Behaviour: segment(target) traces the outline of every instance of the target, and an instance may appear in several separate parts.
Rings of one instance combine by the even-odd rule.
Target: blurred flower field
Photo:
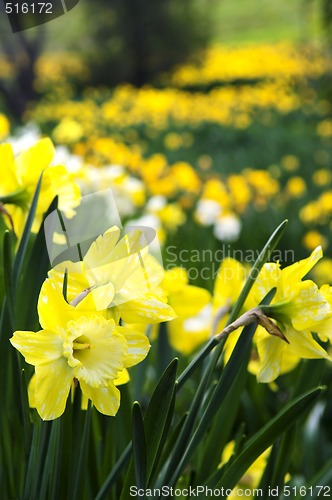
[[[211,234],[211,245],[219,245],[218,241],[237,242],[258,248],[281,217],[292,211],[296,213],[289,235],[291,245],[301,256],[321,243],[328,255],[332,192],[329,162],[331,151],[332,124],[329,90],[330,59],[320,48],[309,46],[299,48],[285,43],[234,48],[214,47],[167,75],[162,75],[156,87],[148,86],[138,89],[125,84],[111,90],[82,87],[85,73],[83,64],[64,55],[42,58],[38,66],[37,88],[43,90],[44,97],[26,113],[26,122],[36,133],[49,135],[68,161],[74,175],[80,177],[85,192],[113,184],[122,196],[130,198],[122,215],[126,217],[148,216],[160,230],[160,237],[171,241],[176,230],[182,226],[181,233]],[[251,224],[260,225],[257,243],[251,240]],[[3,139],[9,133],[6,118],[2,115],[1,132]],[[10,78],[10,67],[2,62],[1,71]],[[34,138],[30,131],[26,136],[27,145]],[[75,89],[76,81],[81,81],[79,94]],[[24,128],[20,140],[24,143]]]
[[[129,500],[134,483],[138,488],[191,487],[225,488],[225,497],[256,496],[253,489],[260,488],[267,499],[272,488],[278,489],[278,498],[319,497],[317,487],[331,488],[332,300],[332,58],[322,46],[282,44],[227,47],[215,45],[141,89],[124,83],[113,89],[85,87],[88,70],[76,54],[43,55],[38,62],[35,85],[41,97],[29,106],[20,124],[12,120],[0,109],[0,217],[1,243],[0,290],[1,374],[8,382],[0,424],[2,461],[7,464],[1,487],[8,498],[104,498]],[[16,70],[10,62],[0,58],[0,77],[10,82]],[[79,236],[70,233],[71,221],[78,226]],[[45,234],[48,219],[53,231]],[[66,439],[73,445],[66,451]]]

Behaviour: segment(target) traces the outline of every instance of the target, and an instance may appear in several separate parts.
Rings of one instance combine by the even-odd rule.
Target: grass
[[[215,21],[215,41],[230,44],[248,42],[275,42],[283,40],[299,41],[318,38],[321,34],[320,23],[320,2],[315,0],[220,0],[217,3]]]

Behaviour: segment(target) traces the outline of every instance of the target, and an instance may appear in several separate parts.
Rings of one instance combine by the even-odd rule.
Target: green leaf
[[[225,367],[221,376],[201,418],[189,443],[187,445],[200,406],[204,400],[204,391],[210,379],[216,363],[216,357],[212,357],[205,371],[191,407],[185,424],[166,470],[159,480],[158,486],[165,484],[174,485],[187,461],[202,439],[204,435],[209,429],[219,409],[222,405],[228,393],[240,376],[242,376],[241,365],[247,366],[250,356],[252,338],[257,327],[256,322],[245,327],[240,336],[229,360]],[[276,291],[275,287],[266,296],[260,304],[270,303]],[[219,345],[222,349],[227,338],[223,338]]]
[[[178,360],[175,358],[166,369],[160,379],[156,387],[149,403],[143,419],[146,439],[147,467],[147,472],[148,482],[157,459],[160,455],[161,451],[160,447],[163,442],[165,428],[168,423],[170,418],[169,413],[173,398],[173,394],[175,390],[176,376]],[[121,496],[121,500],[127,500],[130,486],[134,484],[133,482],[134,476],[132,462],[128,470]]]
[[[244,328],[228,362],[217,385],[188,445],[185,441],[181,442],[182,446],[177,446],[172,457],[165,475],[158,484],[167,484],[173,486],[180,475],[183,468],[209,428],[219,408],[221,407],[228,392],[232,387],[234,382],[241,372],[239,369],[242,363],[248,364],[251,348],[251,344],[252,338],[257,326],[255,323]],[[190,417],[190,412],[195,411],[197,416],[198,407],[192,404],[186,423]],[[200,386],[202,388],[205,381],[210,379],[204,373]],[[196,397],[202,402],[203,398],[198,388]],[[188,432],[190,426],[185,426],[185,432]],[[214,368],[212,363],[207,368],[207,372],[211,367]],[[191,429],[193,428],[192,423],[193,415],[191,418]]]
[[[91,402],[89,399],[88,406],[86,413],[83,432],[80,446],[79,457],[75,473],[75,478],[73,482],[74,487],[73,489],[73,493],[71,497],[74,500],[78,500],[82,498],[82,484],[84,476],[84,466],[86,459],[88,451],[89,435],[90,431],[91,411]]]
[[[29,406],[28,391],[28,387],[27,383],[25,370],[23,368],[22,372],[21,385],[21,398],[23,422],[24,434],[25,445],[26,453],[28,456],[29,447],[31,443],[32,433],[32,428],[31,423]]]
[[[3,245],[3,256],[4,274],[5,290],[7,301],[7,307],[11,325],[12,332],[15,330],[15,292],[13,280],[12,267],[12,250],[13,246],[12,239],[12,233],[6,229],[4,236]]]
[[[133,437],[132,441],[133,451],[133,459],[135,475],[135,483],[138,488],[146,489],[147,479],[147,461],[146,444],[144,426],[143,422],[143,418],[140,405],[138,402],[134,402],[133,407],[132,419],[133,423]]]
[[[282,410],[248,441],[241,453],[236,457],[231,465],[224,474],[218,470],[205,482],[207,486],[213,488],[221,488],[230,489],[234,488],[254,461],[297,421],[314,403],[322,392],[322,388],[319,387],[306,393],[287,404],[285,408]]]
[[[313,492],[317,492],[317,486],[331,486],[332,482],[332,457],[311,479],[306,485],[306,489],[310,492],[309,488],[312,488]],[[308,493],[304,498],[308,500],[308,499],[313,498],[312,494]],[[324,497],[324,491],[323,489],[320,496]],[[330,490],[327,492],[330,497]]]
[[[203,448],[201,457],[197,472],[196,484],[202,484],[209,475],[211,470],[217,469],[219,464],[224,447],[230,439],[230,434],[234,425],[241,399],[247,380],[248,373],[247,367],[243,364],[238,375],[234,381],[232,388],[226,396],[214,419],[212,428],[208,434],[206,440],[199,446]],[[220,431],[222,426],[222,434]]]
[[[112,469],[104,482],[95,499],[96,500],[103,500],[106,496],[111,488],[114,484],[119,475],[126,465],[129,463],[132,450],[132,443],[129,443],[128,445]]]
[[[191,376],[197,368],[201,365],[204,360],[209,354],[220,342],[219,338],[213,337],[208,342],[202,349],[194,358],[190,363],[179,376],[177,381],[178,383],[177,390],[180,390],[184,384]]]
[[[22,275],[18,293],[18,304],[17,309],[20,313],[18,318],[19,328],[26,330],[33,330],[38,328],[38,317],[36,307],[41,287],[43,282],[47,276],[50,265],[46,244],[44,228],[43,223],[34,241],[27,264],[21,274]],[[57,205],[57,198],[55,198],[48,209],[43,218],[43,222],[46,217],[56,209]],[[26,290],[30,290],[27,295]]]
[[[169,417],[167,416],[172,403],[172,399],[175,388],[178,360],[176,357],[166,369],[160,379],[155,389],[147,408],[144,418],[144,425],[147,438],[147,451],[148,477],[149,477],[157,457],[165,426]]]
[[[48,442],[47,449],[43,471],[40,490],[39,493],[39,500],[48,499],[50,497],[46,494],[54,476],[57,451],[57,446],[59,439],[59,431],[60,419],[57,419],[52,422],[52,426],[50,436]]]
[[[17,287],[20,274],[25,256],[35,215],[37,207],[41,186],[43,174],[42,173],[38,181],[32,202],[22,236],[14,262],[13,275],[14,289],[18,288]]]

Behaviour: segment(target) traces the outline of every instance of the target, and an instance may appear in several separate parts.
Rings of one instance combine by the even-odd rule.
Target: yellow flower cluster
[[[75,92],[74,84],[85,80],[88,75],[88,69],[82,58],[77,54],[67,52],[63,53],[46,53],[40,56],[35,65],[35,79],[34,86],[37,91],[43,93],[48,93],[53,99],[58,98],[66,99],[72,97]],[[0,54],[0,79],[9,80],[15,76],[17,69],[14,63]]]
[[[271,44],[257,44],[235,47],[214,46],[209,48],[198,57],[196,56],[194,62],[182,65],[175,69],[171,76],[170,80],[173,85],[181,87],[199,84],[208,84],[212,82],[252,79],[282,79],[286,80],[320,76],[331,69],[331,62],[320,49],[308,46],[297,48],[288,43]]]
[[[329,222],[331,218],[332,214],[332,190],[326,190],[315,200],[311,201],[304,206],[300,212],[300,217],[302,221],[306,224],[318,224],[323,225]]]
[[[225,126],[231,125],[241,129],[248,127],[252,120],[252,113],[258,110],[273,109],[282,113],[287,113],[300,107],[301,99],[288,82],[262,82],[254,86],[244,85],[238,88],[232,86],[216,88],[207,93],[193,92],[171,88],[158,89],[147,86],[139,89],[129,85],[118,86],[111,97],[107,99],[100,107],[91,99],[86,99],[80,102],[67,100],[60,102],[40,102],[27,116],[31,119],[36,120],[40,123],[57,122],[66,119],[80,123],[84,129],[85,136],[89,135],[98,124],[103,124],[111,129],[120,130],[141,125],[160,131],[166,129],[171,122],[179,126],[186,124],[194,126],[204,122],[210,122]]]
[[[280,193],[280,186],[278,181],[272,177],[268,171],[262,170],[245,169],[241,174],[236,175],[232,174],[227,177],[225,181],[218,177],[210,178],[204,183],[201,195],[196,207],[195,217],[198,223],[205,225],[214,225],[214,234],[218,239],[229,241],[236,240],[239,234],[241,227],[238,216],[244,213],[251,203],[259,210],[265,209],[276,195]]]

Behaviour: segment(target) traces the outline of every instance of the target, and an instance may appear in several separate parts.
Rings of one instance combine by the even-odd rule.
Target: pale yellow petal
[[[80,381],[80,384],[83,395],[92,401],[97,410],[101,413],[110,416],[114,416],[117,412],[119,408],[120,404],[120,391],[117,389],[112,381],[110,381],[109,385],[106,387],[93,388],[87,384],[83,381]]]
[[[306,331],[298,331],[293,328],[289,326],[284,332],[285,335],[289,342],[288,350],[291,354],[300,358],[310,359],[321,358],[331,359],[323,347],[320,346],[317,341],[315,341],[310,332]]]
[[[96,311],[106,309],[111,303],[114,296],[114,287],[112,283],[108,283],[102,286],[98,286],[95,288],[91,290],[90,294],[95,306]]]
[[[291,296],[295,284],[302,280],[302,278],[306,276],[315,264],[321,259],[323,255],[321,246],[319,246],[313,251],[309,257],[293,264],[287,267],[282,270],[282,278],[281,276],[283,290],[286,296]]]
[[[98,237],[91,245],[84,258],[84,262],[92,269],[110,263],[110,255],[112,251],[116,245],[120,236],[120,230],[118,227],[114,226],[106,232]]]
[[[203,325],[199,324],[194,326],[194,318],[189,326],[188,321],[184,321],[179,319],[175,319],[168,324],[167,325],[167,329],[169,340],[169,342],[173,349],[186,356],[192,353],[200,346],[209,339],[211,332],[210,325],[208,324]]]
[[[114,383],[116,386],[125,384],[129,382],[130,380],[130,376],[128,370],[125,368],[119,375],[117,379],[114,380]]]
[[[60,359],[47,364],[36,366],[35,399],[36,409],[43,420],[52,420],[61,416],[64,412],[71,385],[73,378],[73,371],[68,364],[66,358],[58,358]]]
[[[147,355],[149,351],[150,347],[149,341],[146,335],[140,333],[124,327],[118,327],[118,331],[123,335],[127,342],[128,350],[126,358],[124,362],[124,367],[129,367],[137,364],[144,359]]]
[[[171,306],[170,306],[160,299],[160,295],[153,293],[146,293],[141,297],[124,303],[117,306],[121,317],[125,323],[139,323],[152,324],[171,320],[175,318],[176,314]]]
[[[0,196],[11,194],[19,189],[19,183],[16,175],[14,161],[14,154],[12,148],[10,144],[0,144]]]
[[[79,205],[81,194],[80,189],[75,181],[73,180],[66,167],[62,165],[58,165],[56,166],[49,166],[45,171],[43,176],[41,197],[39,207],[38,205],[38,210],[46,211],[50,202],[57,196],[59,200],[58,205],[59,205],[59,209],[65,213],[66,217],[71,218],[75,213],[74,209]]]
[[[211,299],[210,293],[206,290],[202,288],[194,286],[189,285],[185,285],[183,289],[178,293],[174,293],[170,295],[169,300],[169,304],[174,310],[176,314],[179,318],[186,318],[195,315],[209,303]]]
[[[35,395],[36,383],[36,377],[35,373],[34,373],[28,385],[28,393],[29,405],[31,408],[35,408],[36,406],[36,399]]]
[[[42,171],[47,167],[48,167],[54,157],[55,151],[52,141],[48,138],[44,138],[16,157],[15,161],[18,175],[23,185],[35,188]]]
[[[260,362],[260,368],[257,377],[258,382],[268,383],[273,381],[280,375],[281,371],[282,358],[284,350],[286,349],[286,342],[276,337],[269,335],[256,339],[256,343]]]
[[[26,331],[16,331],[10,341],[13,346],[24,356],[27,363],[37,366],[38,365],[48,364],[50,361],[58,359],[62,356],[63,348],[63,340],[59,334],[51,330],[42,330],[38,332]]]
[[[48,272],[48,275],[53,282],[55,282],[58,288],[62,290],[63,286],[65,272],[67,272],[67,299],[69,303],[74,299],[84,290],[92,286],[87,277],[85,269],[83,263],[81,262],[63,261],[62,263],[58,264]]]
[[[186,269],[182,267],[177,267],[165,272],[163,280],[161,285],[163,289],[164,289],[169,293],[174,293],[180,291],[188,282],[188,278]]]
[[[332,316],[332,310],[330,305],[327,301],[324,296],[319,290],[316,284],[309,280],[300,283],[296,297],[284,308],[296,330],[309,329],[314,329],[318,326],[320,322]]]
[[[55,281],[51,279],[46,279],[42,286],[38,302],[38,307],[39,321],[43,329],[51,329],[57,331],[61,328],[65,330],[68,321],[80,317],[80,312],[66,302],[63,296],[62,288],[58,287]]]
[[[279,285],[282,271],[281,271],[279,263],[269,262],[263,265],[263,267],[257,277],[251,291],[250,295],[254,302],[253,306],[258,305],[261,301],[267,294],[271,290],[276,287],[277,287],[276,295],[272,301],[277,302],[282,291]]]
[[[234,259],[230,258],[225,258],[219,268],[215,283],[213,297],[213,304],[215,310],[227,305],[232,305],[237,299],[241,291],[244,284],[245,274],[245,270],[242,264]]]

